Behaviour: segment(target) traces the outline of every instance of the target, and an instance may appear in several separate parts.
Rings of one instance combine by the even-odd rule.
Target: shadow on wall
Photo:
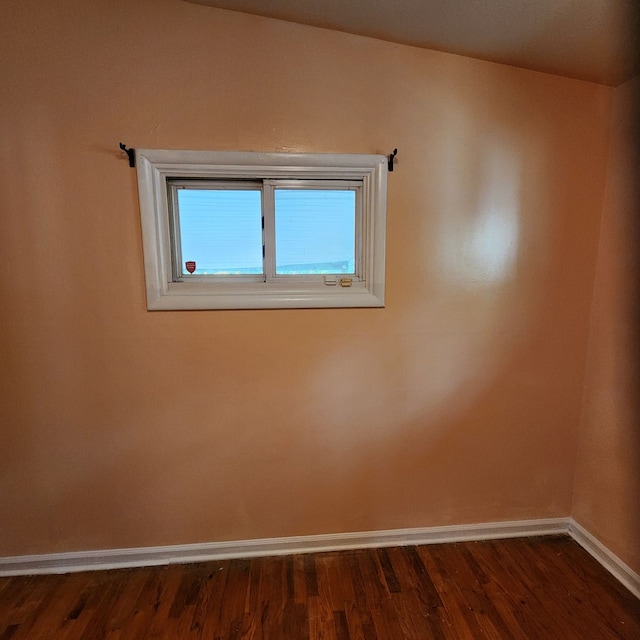
[[[633,334],[631,347],[635,355],[632,374],[628,391],[632,400],[632,414],[637,420],[632,428],[635,434],[635,469],[640,470],[640,251],[637,250],[640,245],[640,182],[637,178],[640,174],[640,76],[636,76],[633,87],[632,102],[631,136],[632,144],[632,161],[631,182],[634,192],[632,196],[631,227],[630,236],[635,238],[632,267],[635,277],[633,283],[631,308],[630,313],[632,320],[631,324],[635,330]],[[640,5],[635,3],[635,23],[636,47],[635,52],[637,68],[640,68]],[[630,508],[635,514],[635,526],[631,532],[631,540],[640,541],[640,501],[636,501]],[[631,495],[640,496],[640,472],[636,476],[636,486],[631,491]],[[640,556],[640,542],[637,549]],[[640,566],[635,570],[640,573]]]
[[[639,78],[616,89],[606,191],[593,300],[582,419],[582,436],[579,449],[572,513],[576,519],[637,571],[640,566],[640,432],[640,344],[638,333],[640,318],[638,306],[639,263],[637,250],[639,193],[637,178],[640,167],[637,153],[638,127],[634,101],[629,99],[640,86]]]
[[[629,500],[626,506],[629,525],[627,539],[635,542],[636,565],[632,567],[640,574],[640,494],[640,252],[638,248],[640,244],[640,75],[636,75],[634,79],[629,83],[630,93],[626,135],[629,141],[630,167],[626,175],[627,187],[631,189],[628,213],[627,242],[631,282],[628,293],[628,310],[630,333],[629,373],[626,379],[625,393],[629,401],[631,421],[630,427],[632,447],[634,454],[632,458],[632,485],[628,490]],[[634,3],[630,11],[628,31],[632,34],[633,51],[636,71],[640,70],[640,3]]]

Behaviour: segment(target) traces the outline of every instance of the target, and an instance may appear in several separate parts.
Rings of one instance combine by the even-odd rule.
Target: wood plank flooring
[[[575,640],[640,640],[640,602],[571,539],[564,536],[336,552],[70,574],[0,578],[0,640],[75,640],[203,639],[210,640],[474,640],[478,639]]]

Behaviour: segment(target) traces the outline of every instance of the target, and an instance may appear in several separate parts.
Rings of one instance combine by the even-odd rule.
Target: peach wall
[[[583,432],[577,468],[573,512],[575,519],[597,537],[636,571],[640,573],[640,408],[639,404],[640,378],[639,319],[637,306],[638,282],[638,178],[640,167],[638,156],[639,129],[637,108],[640,95],[640,76],[615,89],[612,136],[592,311],[592,325],[590,334],[582,426]]]
[[[185,543],[564,516],[570,508],[599,221],[603,198],[611,90],[601,86],[440,53],[169,0],[11,0],[3,5],[0,117],[3,139],[0,149],[2,333],[2,411],[0,482],[0,555]],[[397,167],[389,180],[387,243],[387,305],[385,309],[182,312],[146,312],[135,173],[117,149],[119,140],[133,147],[314,152],[383,153],[399,148]]]

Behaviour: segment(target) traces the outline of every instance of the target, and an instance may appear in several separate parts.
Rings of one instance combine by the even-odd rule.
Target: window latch
[[[335,286],[339,284],[342,287],[351,287],[354,279],[350,277],[346,277],[338,279],[336,276],[325,276],[324,281],[325,285],[330,286]]]

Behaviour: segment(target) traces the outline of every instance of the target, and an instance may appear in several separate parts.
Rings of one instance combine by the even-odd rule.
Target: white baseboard
[[[0,558],[0,576],[67,573],[85,571],[172,564],[217,560],[365,548],[414,545],[547,535],[569,533],[570,518],[516,521],[350,533],[331,534],[154,547],[73,552]]]
[[[550,535],[569,535],[636,596],[640,599],[640,576],[636,573],[592,535],[570,517],[549,519],[514,521],[349,533],[330,534],[153,547],[74,552],[10,557],[0,558],[0,577],[20,575],[49,574],[210,561],[217,560],[365,548],[430,544]]]
[[[628,589],[638,598],[640,598],[640,575],[635,572],[596,538],[579,524],[571,518],[569,525],[569,535],[584,549],[591,555],[621,583]]]

